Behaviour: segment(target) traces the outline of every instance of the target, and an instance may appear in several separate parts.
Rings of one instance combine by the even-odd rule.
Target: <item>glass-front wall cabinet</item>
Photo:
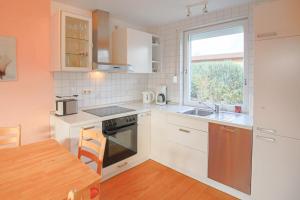
[[[61,26],[62,24],[61,37],[61,49],[62,47],[61,56],[62,71],[90,71],[92,68],[92,29],[91,18],[72,14],[64,12],[62,12],[62,21]]]

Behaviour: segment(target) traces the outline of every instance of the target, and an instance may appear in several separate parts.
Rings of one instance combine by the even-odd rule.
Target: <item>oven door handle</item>
[[[118,131],[103,131],[104,134],[110,136],[117,134]]]
[[[117,134],[117,133],[123,131],[121,130],[127,129],[131,127],[137,127],[137,124],[135,123],[128,125],[121,127],[120,127],[117,129],[111,131],[105,130],[101,131],[106,135],[111,136]]]

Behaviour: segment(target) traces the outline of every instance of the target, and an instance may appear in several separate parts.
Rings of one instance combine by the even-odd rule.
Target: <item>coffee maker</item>
[[[160,86],[157,91],[156,96],[156,104],[159,105],[166,105],[167,101],[167,86]]]

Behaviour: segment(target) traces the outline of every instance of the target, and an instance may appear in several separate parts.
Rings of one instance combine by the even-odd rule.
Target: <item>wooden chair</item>
[[[73,190],[69,191],[68,195],[67,200],[82,200],[82,196],[81,193],[77,192],[74,188]]]
[[[12,145],[14,145],[18,147],[21,146],[21,127],[19,126],[15,127],[0,127],[0,148],[4,148],[9,147]]]
[[[97,172],[101,177],[102,173],[102,166],[105,148],[106,143],[106,139],[103,135],[101,131],[99,131],[91,129],[81,129],[79,141],[78,154],[78,159],[81,159],[82,156],[86,157],[90,159],[91,160],[85,164],[87,164],[93,162],[97,163]],[[99,198],[100,194],[100,186],[95,186],[91,188],[90,189],[90,195],[91,199],[95,199]]]
[[[67,200],[90,200],[90,198],[87,192],[89,191],[85,189],[85,190],[78,191],[74,189],[70,191],[69,191]]]

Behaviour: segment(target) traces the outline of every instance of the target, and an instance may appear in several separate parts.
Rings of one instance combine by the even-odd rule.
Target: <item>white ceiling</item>
[[[126,21],[142,26],[152,26],[161,25],[176,21],[182,19],[186,18],[186,6],[203,1],[201,0],[54,0],[56,1],[83,8],[92,10],[96,9],[100,9],[105,10],[110,12],[112,16],[117,17]],[[252,0],[208,0],[208,9],[209,11],[221,9],[249,2]],[[201,14],[200,10],[197,12],[194,8],[192,11],[192,16]]]

